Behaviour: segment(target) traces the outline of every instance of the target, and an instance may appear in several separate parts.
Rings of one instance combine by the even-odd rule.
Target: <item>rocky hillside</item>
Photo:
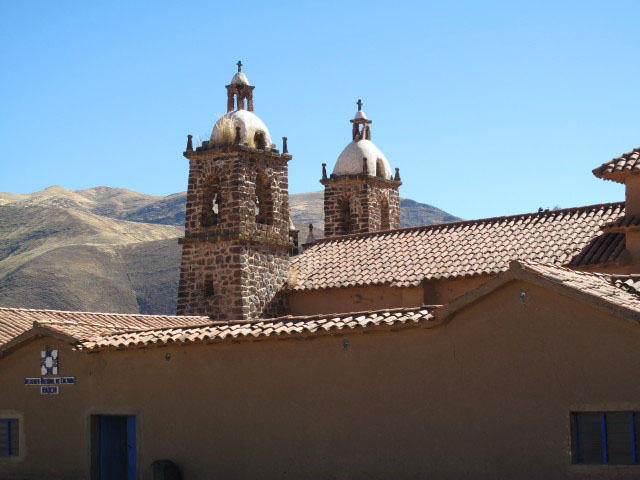
[[[35,308],[50,308],[68,310],[130,312],[142,311],[146,313],[172,311],[175,307],[177,272],[179,253],[177,239],[182,233],[181,227],[122,221],[71,208],[31,207],[2,206],[0,210],[0,305]],[[165,293],[156,292],[156,285]]]
[[[147,195],[124,189],[101,187],[72,191],[55,186],[31,194],[0,193],[0,306],[131,313],[175,313],[180,252],[177,238],[182,235],[186,194],[180,193],[164,197]],[[315,236],[321,236],[323,227],[322,192],[290,195],[291,215],[305,242],[308,223],[313,223]],[[405,199],[401,201],[401,226],[412,226],[458,220],[457,218],[429,205]]]

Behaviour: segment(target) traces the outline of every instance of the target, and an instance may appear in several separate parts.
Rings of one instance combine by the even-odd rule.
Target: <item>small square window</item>
[[[0,457],[13,456],[19,456],[19,424],[17,419],[0,419]]]

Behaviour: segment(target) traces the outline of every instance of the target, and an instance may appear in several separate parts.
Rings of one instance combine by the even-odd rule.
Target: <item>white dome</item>
[[[363,158],[367,158],[367,163],[369,175],[376,176],[376,163],[382,167],[381,177],[388,180],[392,180],[391,170],[390,166],[386,158],[374,143],[369,140],[361,140],[357,142],[354,141],[350,142],[340,155],[333,170],[333,174],[338,175],[363,174]]]
[[[245,74],[241,72],[237,72],[234,76],[231,81],[231,84],[234,85],[241,84],[245,85],[249,85],[249,82]]]
[[[363,110],[358,110],[355,115],[354,119],[362,119],[366,120],[368,119],[366,115]]]
[[[248,139],[254,140],[256,133],[261,132],[264,137],[265,146],[270,148],[272,144],[269,132],[267,128],[260,118],[253,113],[246,110],[235,110],[224,115],[217,121],[212,131],[210,140],[216,145],[221,145],[233,143],[235,136],[235,128],[240,126],[241,132],[241,143],[248,143]],[[229,121],[233,122],[232,126]]]

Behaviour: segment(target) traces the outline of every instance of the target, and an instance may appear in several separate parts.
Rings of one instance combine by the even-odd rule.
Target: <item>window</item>
[[[376,169],[375,176],[379,178],[384,178],[385,174],[385,172],[382,160],[379,157],[376,161]]]
[[[638,442],[638,434],[640,434],[640,412],[575,412],[571,414],[572,428],[572,445],[573,463],[584,464],[639,464],[640,450]]]
[[[0,419],[0,457],[9,456],[17,456],[19,453],[19,424],[17,419]]]

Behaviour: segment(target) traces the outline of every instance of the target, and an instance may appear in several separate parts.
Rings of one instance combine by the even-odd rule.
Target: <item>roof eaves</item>
[[[73,345],[79,342],[81,339],[64,332],[51,328],[34,320],[32,328],[20,334],[3,344],[0,344],[0,357],[9,351],[17,348],[33,339],[41,337],[49,337],[61,340]]]
[[[282,340],[293,338],[309,338],[326,335],[343,335],[349,333],[366,333],[382,330],[407,328],[429,323],[426,327],[432,327],[440,323],[430,314],[440,306],[428,305],[418,307],[389,309],[372,311],[329,314],[321,314],[309,316],[288,316],[269,319],[261,319],[242,321],[219,322],[193,327],[198,328],[234,326],[273,325],[267,332],[252,333],[247,331],[226,332],[222,335],[218,334],[204,333],[194,339],[185,333],[183,337],[163,339],[151,336],[142,340],[137,339],[116,343],[103,343],[111,337],[118,337],[117,333],[94,337],[86,340],[77,345],[75,349],[90,352],[106,350],[121,350],[131,348],[143,348],[153,346],[165,346],[171,344],[222,343],[265,340],[267,339]],[[359,318],[373,315],[377,317],[396,313],[406,313],[408,317],[389,323],[382,321],[375,324],[373,319],[365,324],[360,323],[352,326],[336,324],[351,318],[356,322]],[[328,321],[314,329],[308,329],[309,323]],[[417,320],[411,318],[411,313],[424,317]],[[183,327],[175,327],[168,330],[189,330]],[[149,334],[167,329],[147,330]],[[290,325],[296,323],[303,323],[306,325]],[[422,315],[426,309],[427,315]],[[290,324],[286,328],[284,324]]]

